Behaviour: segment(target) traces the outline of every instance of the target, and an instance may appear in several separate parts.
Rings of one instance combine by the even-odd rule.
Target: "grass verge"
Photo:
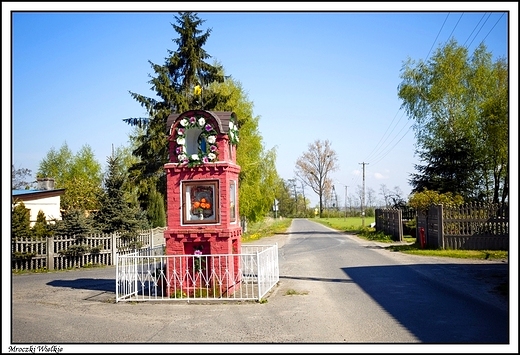
[[[390,235],[386,235],[382,232],[375,231],[375,229],[368,226],[376,220],[372,217],[363,219],[359,217],[350,217],[346,218],[316,218],[310,219],[336,230],[355,234],[357,237],[371,241],[390,244],[386,248],[391,251],[399,252],[416,255],[465,259],[504,261],[508,261],[508,251],[500,250],[462,250],[440,249],[422,249],[417,241],[415,237],[407,235],[403,236],[403,243],[395,244]]]
[[[293,220],[289,218],[276,219],[272,218],[267,218],[263,220],[255,223],[248,224],[247,232],[242,234],[242,242],[250,242],[258,240],[262,238],[272,236],[276,234],[285,233]]]

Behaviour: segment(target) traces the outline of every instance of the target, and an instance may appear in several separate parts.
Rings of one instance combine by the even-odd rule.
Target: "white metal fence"
[[[116,302],[127,301],[216,300],[261,300],[279,281],[278,246],[274,245],[243,245],[241,254],[180,255],[164,255],[162,248],[150,249],[129,254],[116,256]]]

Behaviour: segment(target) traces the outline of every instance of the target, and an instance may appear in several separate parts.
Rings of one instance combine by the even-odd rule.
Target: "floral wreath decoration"
[[[213,126],[209,123],[207,123],[204,117],[200,116],[201,117],[186,117],[180,120],[180,126],[177,130],[177,137],[176,141],[177,145],[175,152],[176,152],[179,163],[194,166],[205,163],[213,162],[217,159],[218,153],[218,148],[216,144],[217,133]],[[206,147],[205,151],[199,147],[199,151],[195,154],[187,155],[186,142],[186,129],[198,128],[202,130],[201,137],[209,146]],[[238,128],[237,124],[230,119],[228,135],[231,143],[235,145],[239,143]]]
[[[228,135],[231,143],[235,145],[237,145],[239,141],[238,128],[237,124],[231,120],[229,122],[229,128]]]
[[[191,166],[212,162],[216,160],[218,153],[218,149],[216,143],[217,133],[211,124],[207,123],[204,117],[190,117],[181,119],[180,126],[177,130],[177,137],[176,141],[177,145],[175,152],[176,152],[178,161],[182,164],[187,164]],[[194,128],[202,129],[201,137],[208,145],[204,151],[199,147],[199,151],[195,154],[187,155],[186,142],[186,130]]]

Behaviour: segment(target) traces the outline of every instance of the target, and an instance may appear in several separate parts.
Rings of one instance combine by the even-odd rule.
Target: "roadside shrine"
[[[220,288],[215,292],[231,294],[235,286],[228,280],[236,280],[240,270],[241,236],[242,232],[238,211],[238,179],[240,168],[236,163],[236,149],[238,141],[238,130],[236,117],[233,112],[216,112],[201,110],[191,110],[183,113],[170,115],[167,120],[167,128],[169,135],[169,163],[165,164],[167,183],[167,227],[164,233],[166,255],[197,255],[205,258],[186,258],[186,262],[181,265],[173,265],[173,258],[166,265],[165,275],[171,274],[170,270],[175,270],[177,275],[188,275],[196,273],[210,282],[213,289]],[[193,285],[177,277],[171,284],[167,293],[180,288],[187,293],[194,292]],[[207,265],[202,271],[200,265],[193,265],[199,260],[204,260]],[[207,257],[224,254],[236,254],[236,257]],[[216,280],[214,275],[225,275],[227,277]]]

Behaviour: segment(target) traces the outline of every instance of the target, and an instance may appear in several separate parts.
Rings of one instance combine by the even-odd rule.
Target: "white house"
[[[30,217],[31,227],[35,224],[39,210],[43,211],[48,222],[49,221],[54,219],[61,220],[61,216],[60,207],[61,197],[64,193],[65,189],[54,189],[54,179],[38,179],[38,189],[34,190],[12,190],[12,206],[13,208],[22,201],[26,208],[30,210]]]

